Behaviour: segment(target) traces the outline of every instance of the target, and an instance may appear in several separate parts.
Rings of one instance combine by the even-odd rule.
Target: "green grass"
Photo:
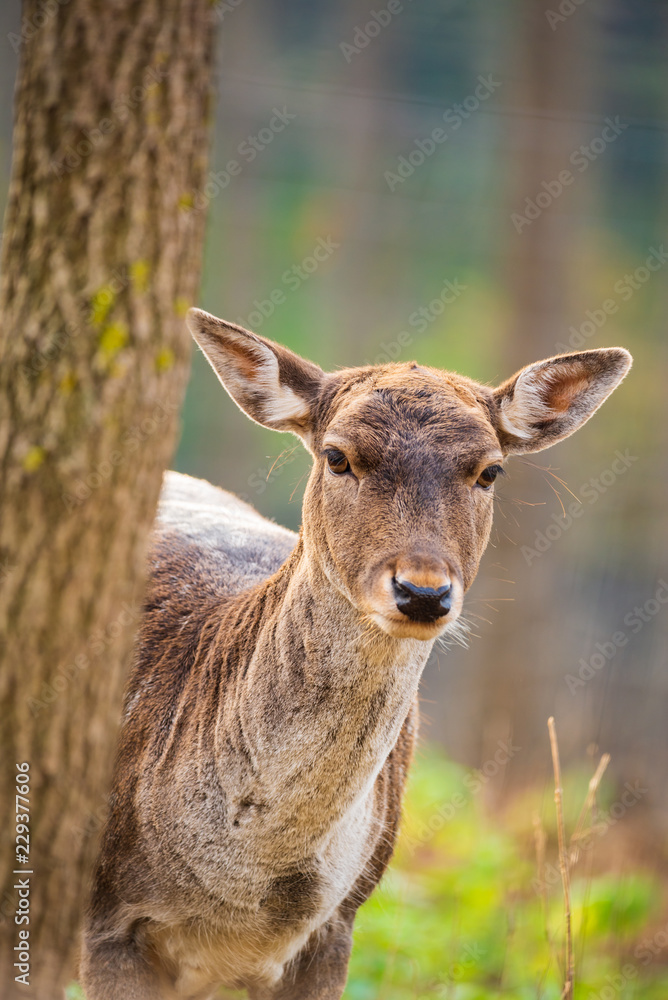
[[[530,791],[505,818],[487,813],[472,776],[429,748],[416,761],[405,804],[403,827],[393,865],[374,896],[358,913],[346,1000],[495,1000],[501,998],[557,1000],[561,996],[564,922],[561,883],[555,878],[547,891],[547,909],[535,884],[537,872],[533,839],[532,808],[542,804],[548,838],[547,871],[557,872],[552,796]],[[595,859],[598,838],[615,836],[612,829],[596,834],[573,872],[572,895],[576,966],[575,1000],[667,1000],[668,988],[668,952],[668,917],[663,914],[663,888],[649,872],[625,870],[624,878],[614,873],[586,874],[590,859]],[[571,833],[585,794],[589,775],[566,775],[565,786],[567,833]]]

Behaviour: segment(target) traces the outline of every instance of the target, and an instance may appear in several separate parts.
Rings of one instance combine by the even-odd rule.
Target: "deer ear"
[[[309,448],[313,426],[313,405],[318,395],[324,374],[318,366],[301,358],[289,350],[238,326],[221,320],[199,309],[190,309],[187,314],[187,323],[191,333],[201,348],[222,384],[237,405],[255,422],[274,430],[294,432]]]
[[[631,354],[623,348],[608,348],[558,356],[527,366],[494,391],[497,407],[499,439],[505,454],[540,451],[567,437],[586,422],[624,378],[632,364]]]

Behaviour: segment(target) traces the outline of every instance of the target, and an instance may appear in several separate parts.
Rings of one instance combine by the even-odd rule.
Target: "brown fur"
[[[219,984],[247,989],[252,1000],[338,1000],[344,990],[354,914],[376,885],[391,858],[416,731],[418,680],[435,637],[454,628],[490,534],[493,490],[477,483],[482,471],[514,451],[538,450],[568,434],[587,419],[625,374],[630,360],[622,349],[588,352],[531,366],[497,390],[414,363],[345,370],[332,375],[255,335],[193,310],[190,326],[231,396],[255,421],[300,435],[314,455],[299,537],[267,521],[241,501],[205,483],[168,473],[154,537],[150,587],[126,698],[111,803],[85,928],[81,976],[89,1000],[210,998]],[[408,618],[395,601],[394,580],[429,588],[451,584],[453,606],[436,621]],[[326,449],[342,451],[351,469],[339,476],[328,469]]]

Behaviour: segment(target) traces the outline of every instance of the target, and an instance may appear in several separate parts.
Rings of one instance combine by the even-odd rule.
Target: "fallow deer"
[[[587,420],[625,376],[632,360],[624,348],[598,349],[558,356],[530,365],[495,389],[451,373],[410,362],[325,372],[285,348],[200,310],[189,311],[188,326],[226,390],[247,416],[266,427],[298,434],[313,456],[299,536],[261,517],[247,504],[210,484],[168,472],[155,529],[148,595],[126,695],[110,808],[86,919],[81,974],[88,1000],[210,998],[220,984],[247,990],[251,1000],[338,1000],[344,990],[355,912],[380,880],[393,852],[403,791],[418,726],[417,685],[434,640],[454,629],[490,534],[495,481],[508,455],[540,451],[568,436]]]

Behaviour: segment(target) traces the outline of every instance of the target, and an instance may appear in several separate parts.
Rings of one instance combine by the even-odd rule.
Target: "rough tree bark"
[[[81,899],[105,803],[125,672],[142,594],[145,546],[165,466],[170,460],[188,367],[189,343],[182,316],[198,290],[204,212],[191,209],[206,181],[215,10],[209,0],[29,0],[24,4],[11,185],[2,253],[0,359],[0,721],[0,813],[3,817],[0,862],[0,980],[3,997],[55,998],[73,973]],[[29,869],[30,904],[30,990],[15,982],[17,882],[13,870]],[[14,818],[16,763],[30,764],[30,865],[16,864]]]

